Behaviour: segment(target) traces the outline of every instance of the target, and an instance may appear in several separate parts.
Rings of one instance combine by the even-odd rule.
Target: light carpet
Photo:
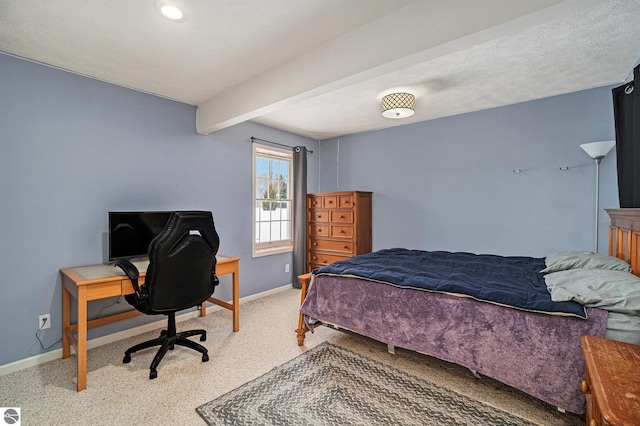
[[[329,343],[323,343],[259,377],[195,409],[209,425],[398,425],[534,425],[528,421],[357,353]]]
[[[478,380],[467,369],[427,356],[396,347],[395,355],[387,353],[387,344],[322,326],[307,335],[304,346],[297,346],[296,331],[301,290],[289,289],[282,292],[241,304],[240,332],[231,332],[231,311],[209,307],[206,317],[193,318],[178,325],[179,330],[202,328],[207,329],[207,340],[203,343],[209,350],[210,361],[204,363],[191,349],[178,347],[166,355],[159,367],[157,379],[149,380],[149,365],[157,350],[151,349],[141,352],[128,364],[122,364],[123,352],[132,345],[157,336],[158,330],[151,331],[89,350],[87,362],[87,390],[76,393],[76,358],[59,359],[5,375],[0,377],[0,405],[7,407],[21,407],[22,425],[55,426],[66,425],[133,425],[156,426],[179,425],[205,425],[195,408],[231,391],[323,343],[328,342],[353,351],[417,377],[543,426],[584,426],[584,419],[572,414],[559,412],[553,407],[487,377]],[[296,404],[312,406],[315,400],[298,398]],[[113,310],[126,307],[124,301]],[[45,333],[45,343],[52,343]],[[58,338],[54,329],[52,339]]]

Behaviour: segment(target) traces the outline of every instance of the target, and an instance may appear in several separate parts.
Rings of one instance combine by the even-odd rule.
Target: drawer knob
[[[317,218],[321,218],[323,216],[321,215],[317,215]]]
[[[343,234],[346,232],[344,230],[340,230],[340,233]]]
[[[317,246],[317,242],[314,242],[313,245],[316,246]]]
[[[317,257],[315,256],[312,257],[313,260],[317,260]]]
[[[344,219],[346,217],[344,215],[340,215],[339,217],[340,219]]]
[[[344,245],[343,248],[345,249],[349,249],[349,246],[348,245]]]

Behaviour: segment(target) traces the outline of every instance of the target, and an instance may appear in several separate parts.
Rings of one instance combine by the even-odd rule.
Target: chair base
[[[129,363],[131,360],[131,354],[140,350],[156,346],[160,346],[151,364],[149,378],[154,380],[157,376],[157,367],[169,349],[173,350],[175,345],[185,346],[202,353],[202,362],[206,362],[209,360],[208,351],[205,347],[186,338],[200,334],[200,341],[206,341],[206,331],[202,329],[192,330],[176,333],[175,320],[175,313],[168,313],[168,326],[167,330],[163,330],[158,338],[137,344],[126,350],[123,363]]]

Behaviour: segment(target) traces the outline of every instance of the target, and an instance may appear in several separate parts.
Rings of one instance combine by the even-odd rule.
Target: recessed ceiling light
[[[166,5],[161,7],[161,11],[163,15],[170,19],[174,20],[178,20],[182,18],[183,14],[181,10],[174,6],[170,5]]]
[[[155,3],[156,8],[160,11],[163,16],[169,19],[174,22],[180,22],[184,20],[184,15],[181,4],[175,1],[167,0],[160,0]]]

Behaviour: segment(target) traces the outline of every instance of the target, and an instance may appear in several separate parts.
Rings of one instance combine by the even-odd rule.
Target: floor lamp
[[[596,175],[595,198],[595,252],[598,253],[598,233],[599,211],[599,168],[601,160],[604,158],[615,145],[615,141],[602,141],[583,144],[579,145],[589,156],[595,160],[596,166]]]

